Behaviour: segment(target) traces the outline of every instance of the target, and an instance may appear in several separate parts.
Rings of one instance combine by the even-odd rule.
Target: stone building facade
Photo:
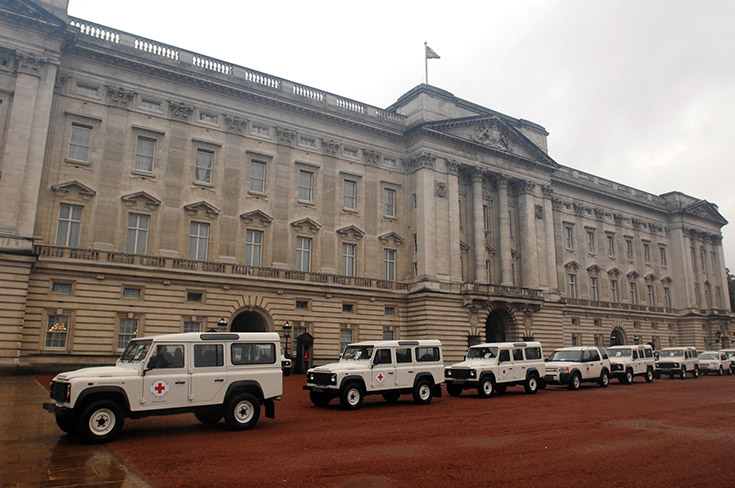
[[[0,268],[0,365],[31,365],[109,362],[133,336],[213,329],[223,318],[228,331],[281,331],[286,322],[293,326],[290,339],[308,332],[313,338],[312,362],[336,359],[344,342],[388,338],[441,338],[448,362],[461,357],[470,343],[486,340],[539,339],[548,350],[561,345],[653,342],[659,347],[682,343],[708,349],[732,344],[735,334],[728,294],[720,228],[727,223],[713,203],[678,192],[654,195],[560,165],[547,153],[547,131],[537,124],[501,114],[429,85],[417,86],[384,109],[110,28],[67,16],[65,0],[16,0],[0,6]]]

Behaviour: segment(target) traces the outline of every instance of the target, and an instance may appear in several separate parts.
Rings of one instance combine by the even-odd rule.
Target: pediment
[[[186,205],[183,208],[186,213],[191,216],[205,216],[210,218],[214,218],[220,213],[220,209],[209,203],[205,201],[201,201]]]
[[[466,253],[469,252],[470,248],[470,246],[466,243],[460,240],[460,250],[462,253]]]
[[[246,224],[259,224],[263,226],[268,226],[274,219],[264,212],[260,210],[255,210],[253,211],[247,212],[240,215],[242,222]]]
[[[3,10],[19,15],[25,20],[29,19],[39,21],[44,24],[55,24],[58,28],[63,28],[66,26],[66,22],[46,9],[38,5],[38,3],[30,0],[17,0],[7,3]]]
[[[602,268],[596,264],[593,264],[587,268],[588,273],[593,274],[599,274],[602,270]]]
[[[316,233],[320,230],[321,226],[320,224],[308,217],[292,222],[290,225],[297,231],[301,231],[306,230],[312,233]]]
[[[134,208],[139,205],[149,209],[154,209],[160,206],[161,201],[144,191],[138,192],[122,196],[121,199],[128,208]]]
[[[578,271],[581,267],[576,261],[569,261],[569,262],[564,265],[564,267],[568,270]]]
[[[652,273],[648,273],[644,278],[645,281],[650,282],[656,281],[657,279],[656,275]]]
[[[635,280],[639,278],[640,276],[640,274],[636,271],[634,270],[627,273],[626,277],[631,280]]]
[[[717,206],[705,200],[701,200],[684,208],[684,213],[714,221],[722,225],[729,223],[719,212]]]
[[[340,237],[345,238],[356,240],[360,240],[366,233],[354,225],[351,225],[337,230],[336,232]]]
[[[76,180],[59,183],[51,186],[52,190],[61,196],[77,196],[81,199],[85,200],[95,196],[96,195],[96,191]]]
[[[666,276],[661,279],[661,282],[665,284],[670,284],[674,282],[670,276]]]
[[[404,243],[404,239],[398,234],[394,232],[390,232],[379,236],[378,240],[384,245],[392,245],[398,247]]]
[[[623,273],[618,268],[614,267],[612,268],[610,268],[607,272],[608,275],[613,276],[621,276]]]

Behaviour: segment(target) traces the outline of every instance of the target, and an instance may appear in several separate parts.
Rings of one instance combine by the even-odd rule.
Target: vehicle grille
[[[333,384],[331,381],[332,373],[322,373],[316,372],[312,374],[314,379],[310,382],[316,385],[323,386],[329,386]]]
[[[51,382],[50,398],[58,402],[62,403],[66,402],[67,391],[69,383]]]
[[[623,369],[623,365],[621,364],[612,364],[612,370],[615,371],[622,371]]]
[[[461,379],[468,379],[471,377],[470,374],[470,370],[468,369],[453,369],[451,370],[452,374],[451,378],[463,380]]]
[[[659,362],[658,364],[660,369],[671,369],[675,367],[673,362]]]

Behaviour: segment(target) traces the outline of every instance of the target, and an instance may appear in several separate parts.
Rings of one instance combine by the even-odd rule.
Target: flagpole
[[[427,43],[426,40],[424,44],[425,46],[424,52],[425,64],[425,81],[427,85],[429,84],[428,79],[428,57],[426,53],[427,53]]]

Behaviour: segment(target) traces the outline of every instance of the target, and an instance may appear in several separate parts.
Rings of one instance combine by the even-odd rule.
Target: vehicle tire
[[[544,379],[540,378],[539,381],[539,389],[543,390],[546,388],[547,384],[547,383]]]
[[[228,427],[233,430],[248,430],[256,425],[260,414],[260,404],[254,396],[248,393],[235,394],[227,404],[225,411],[225,421]]]
[[[480,397],[484,398],[488,398],[492,396],[495,391],[496,387],[495,383],[490,376],[486,376],[481,379],[478,388],[478,393]]]
[[[721,365],[718,370],[718,376],[722,376],[724,375],[724,371]]]
[[[507,389],[507,384],[503,383],[499,384],[495,384],[495,391],[498,393],[505,393]]]
[[[672,379],[674,378],[674,374],[672,373],[673,374],[669,374],[669,378]]]
[[[389,392],[384,392],[382,395],[385,401],[389,403],[396,403],[402,394],[398,391],[387,391]]]
[[[433,384],[427,380],[419,380],[414,387],[413,392],[413,399],[416,404],[426,404],[430,403],[433,397]]]
[[[310,399],[313,404],[318,407],[323,407],[327,406],[330,402],[332,398],[330,394],[322,392],[318,392],[310,391]]]
[[[195,411],[194,414],[197,420],[204,424],[209,425],[215,424],[219,422],[223,417],[223,412],[221,408],[217,407],[211,407],[209,408],[203,409]]]
[[[694,379],[699,378],[699,370],[696,366],[692,372],[692,375]]]
[[[605,369],[604,368],[600,376],[598,383],[600,387],[607,387],[609,384],[609,372]]]
[[[447,383],[446,386],[447,391],[450,396],[452,396],[456,397],[460,396],[463,390],[463,387],[452,383]]]
[[[686,377],[686,371],[683,367],[679,374],[681,379],[685,379]]]
[[[647,383],[651,383],[654,379],[654,372],[652,368],[648,368],[645,376],[645,380]]]
[[[653,375],[655,379],[659,379],[661,378],[661,374],[660,372],[656,372],[654,371]]]
[[[357,383],[352,383],[344,387],[340,396],[340,403],[343,409],[355,410],[360,408],[364,398],[364,393],[362,387]]]
[[[634,375],[633,376],[633,371],[629,369],[627,369],[625,373],[624,379],[624,383],[629,385],[633,383]]]
[[[581,377],[579,373],[574,373],[570,379],[568,384],[568,388],[571,390],[579,390],[581,386]]]
[[[77,417],[76,426],[76,431],[79,436],[85,443],[96,444],[108,442],[117,436],[122,429],[124,422],[124,413],[122,407],[114,401],[110,400],[98,400],[91,403],[84,408],[81,415]]]
[[[733,369],[731,368],[727,370],[727,374],[730,375],[734,374],[733,373]]]
[[[537,393],[539,386],[539,380],[537,374],[529,374],[524,384],[524,388],[525,392],[529,394],[533,394]]]
[[[56,414],[55,419],[58,427],[64,432],[68,434],[74,434],[75,432],[76,418],[72,415],[64,415]]]

